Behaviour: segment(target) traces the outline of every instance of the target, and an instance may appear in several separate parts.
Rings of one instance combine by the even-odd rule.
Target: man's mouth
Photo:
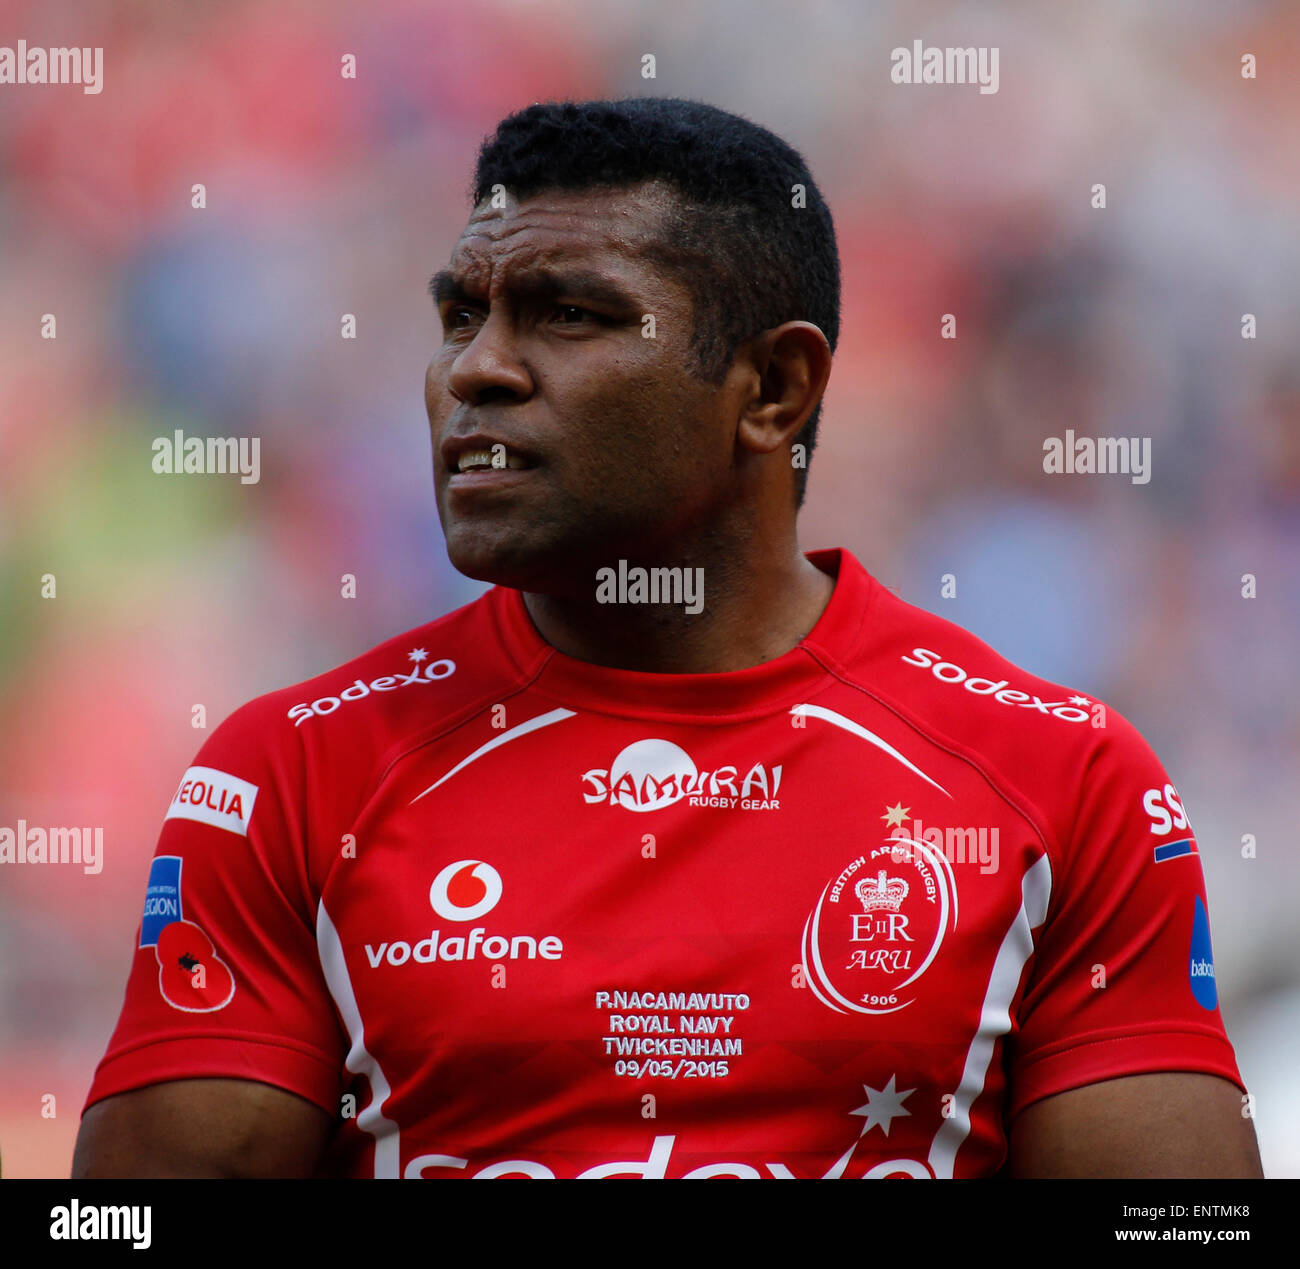
[[[503,445],[497,445],[490,449],[472,449],[463,451],[458,456],[455,469],[457,473],[498,470],[523,470],[530,466],[523,456],[512,451]]]

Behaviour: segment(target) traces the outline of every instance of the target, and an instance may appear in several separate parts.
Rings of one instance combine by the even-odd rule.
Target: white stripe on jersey
[[[352,1045],[345,1062],[346,1068],[354,1074],[363,1074],[371,1087],[371,1100],[356,1118],[357,1126],[375,1137],[375,1178],[398,1178],[400,1173],[400,1135],[397,1123],[385,1117],[381,1109],[391,1094],[390,1086],[378,1063],[365,1047],[364,1028],[350,980],[340,939],[323,903],[319,903],[317,915],[317,936],[318,950],[326,982],[347,1028]]]
[[[1022,880],[1022,905],[1003,939],[993,966],[981,1011],[979,1025],[968,1052],[951,1117],[944,1120],[934,1138],[928,1159],[935,1178],[950,1180],[953,1176],[956,1153],[969,1133],[971,1108],[983,1089],[997,1039],[1011,1029],[1010,1006],[1026,963],[1034,948],[1032,932],[1045,921],[1050,898],[1052,879],[1049,857],[1044,853],[1027,871]]]
[[[535,717],[520,724],[481,746],[446,773],[411,801],[412,805],[475,760],[508,741],[519,737],[537,729],[573,716],[576,712],[561,708]]]
[[[947,790],[913,764],[898,751],[880,737],[843,715],[823,707],[810,704],[799,704],[791,707],[790,714],[818,717],[868,741],[896,760],[947,796],[951,797]]]

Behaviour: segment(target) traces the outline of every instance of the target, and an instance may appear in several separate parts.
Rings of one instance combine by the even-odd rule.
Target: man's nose
[[[531,376],[520,358],[512,325],[503,314],[489,314],[467,346],[463,348],[452,364],[448,380],[448,387],[453,396],[467,404],[479,405],[501,396],[523,400],[532,393],[533,385]]]

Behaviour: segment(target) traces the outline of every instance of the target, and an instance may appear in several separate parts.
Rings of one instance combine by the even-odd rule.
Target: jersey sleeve
[[[1089,757],[1073,813],[1047,919],[1039,934],[1010,1052],[1008,1118],[1043,1097],[1107,1079],[1153,1072],[1186,1071],[1221,1076],[1245,1090],[1218,1007],[1205,885],[1196,840],[1178,793],[1153,751],[1132,725],[1112,711],[1105,735]]]
[[[206,1077],[247,1079],[282,1087],[337,1114],[346,1048],[316,949],[314,903],[308,881],[306,776],[301,750],[278,707],[261,698],[239,709],[211,735],[179,782],[166,814],[150,868],[121,1016],[91,1085],[86,1106],[111,1095],[161,1081]]]

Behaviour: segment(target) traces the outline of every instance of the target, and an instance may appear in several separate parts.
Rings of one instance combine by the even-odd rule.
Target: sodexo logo
[[[438,682],[456,673],[456,662],[443,658],[424,664],[429,655],[425,648],[415,648],[407,654],[414,668],[405,674],[385,675],[366,682],[359,678],[336,694],[324,696],[310,703],[302,702],[295,705],[286,713],[297,728],[316,716],[328,716],[348,702],[363,699],[374,693],[392,691],[408,685]]]
[[[477,919],[493,909],[500,900],[503,890],[501,877],[495,868],[483,861],[470,859],[453,862],[440,871],[430,889],[430,903],[437,915],[447,920],[466,921]]]
[[[999,703],[1020,708],[1028,708],[1073,723],[1087,722],[1094,716],[1089,711],[1095,704],[1088,698],[1077,694],[1069,696],[1069,701],[1044,701],[1037,695],[1010,688],[1007,679],[994,680],[970,675],[963,667],[943,659],[942,653],[915,647],[911,656],[903,655],[899,658],[906,664],[929,669],[935,678],[946,684],[962,684],[965,690],[975,695],[991,697]]]

